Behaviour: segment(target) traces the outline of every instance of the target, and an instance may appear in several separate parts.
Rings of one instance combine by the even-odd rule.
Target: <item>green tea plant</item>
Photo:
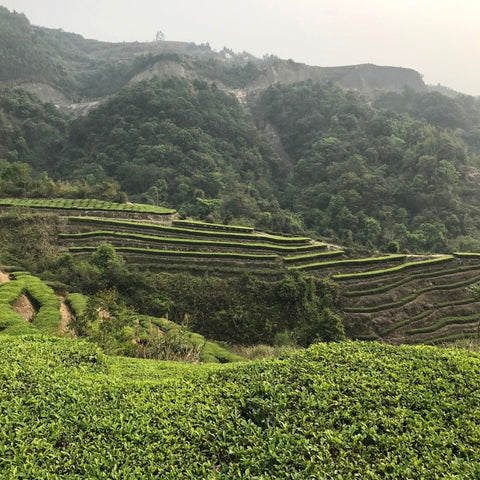
[[[3,334],[14,334],[37,333],[42,332],[48,334],[58,334],[59,325],[61,320],[60,307],[60,300],[49,286],[37,277],[31,275],[27,272],[12,272],[13,280],[9,282],[0,285],[0,300],[2,324],[4,328],[0,328]],[[15,314],[11,308],[12,303],[22,294],[26,294],[37,305],[37,311],[33,319],[31,324],[19,315]]]
[[[96,210],[143,213],[150,213],[162,215],[170,215],[177,212],[171,209],[146,204],[120,203],[115,203],[106,201],[90,199],[41,199],[5,198],[0,200],[0,206],[12,206],[34,208],[44,208],[74,210]]]
[[[172,226],[122,220],[118,220],[90,217],[69,216],[68,220],[73,223],[101,224],[105,225],[120,226],[123,228],[129,227],[135,229],[141,229],[173,233],[173,234],[189,236],[201,236],[213,238],[230,238],[241,239],[265,243],[265,242],[282,245],[296,245],[300,246],[304,245],[308,246],[312,239],[308,237],[288,237],[266,234],[246,233],[219,231],[211,231],[199,229],[178,227]]]
[[[280,359],[223,365],[186,365],[102,355],[95,345],[86,342],[37,336],[0,337],[0,364],[2,424],[0,470],[4,478],[160,478],[170,480],[182,478],[222,479],[367,478],[374,480],[432,478],[456,478],[476,480],[479,474],[480,454],[477,443],[480,427],[478,408],[480,385],[480,355],[467,350],[409,346],[393,347],[374,343],[352,342],[313,345],[307,351],[286,354]]]

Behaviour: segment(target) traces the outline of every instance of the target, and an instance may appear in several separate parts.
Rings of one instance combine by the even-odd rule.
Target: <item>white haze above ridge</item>
[[[166,39],[210,44],[216,51],[226,46],[237,52],[247,51],[259,57],[269,53],[312,65],[328,66],[367,63],[413,68],[423,74],[426,83],[444,85],[467,94],[480,95],[480,44],[478,30],[480,15],[480,2],[474,0],[232,0],[0,0],[1,5],[26,15],[32,24],[78,33],[85,37],[114,42],[125,41],[152,41],[159,30],[165,34]]]

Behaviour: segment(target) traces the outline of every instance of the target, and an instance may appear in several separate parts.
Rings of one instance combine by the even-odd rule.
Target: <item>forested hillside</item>
[[[77,119],[71,123],[68,145],[63,154],[64,160],[57,165],[62,178],[81,178],[91,173],[98,179],[107,176],[115,178],[129,195],[143,198],[155,202],[165,202],[187,215],[202,218],[212,213],[220,220],[235,218],[258,220],[263,212],[278,212],[271,175],[275,170],[275,159],[268,145],[257,132],[251,118],[234,97],[206,83],[198,81],[191,82],[174,78],[163,80],[156,78],[122,90],[87,116]]]
[[[273,125],[292,164],[292,180],[284,186],[279,197],[281,206],[300,214],[307,228],[322,236],[334,236],[349,244],[355,243],[385,248],[392,242],[398,242],[400,248],[415,251],[445,251],[453,245],[475,249],[478,245],[475,239],[479,224],[479,209],[474,195],[477,185],[475,180],[478,164],[478,152],[473,138],[480,118],[475,100],[466,98],[454,100],[435,94],[417,94],[430,108],[412,115],[385,109],[387,94],[373,106],[352,92],[344,92],[333,85],[305,83],[291,86],[272,86],[262,94],[256,107],[257,121]],[[468,126],[466,112],[460,108],[462,104],[470,105]],[[436,98],[437,116],[433,115],[431,104]],[[450,112],[451,120],[446,129],[445,118]],[[470,139],[469,146],[463,139]]]
[[[206,46],[196,48],[180,42],[154,42],[143,44],[108,44],[57,31],[32,26],[24,16],[1,9],[1,78],[11,86],[3,86],[0,96],[0,150],[2,195],[45,196],[93,196],[109,200],[129,199],[166,205],[194,218],[253,225],[269,230],[292,232],[304,231],[352,246],[365,246],[369,248],[436,252],[477,249],[480,213],[476,191],[480,177],[479,166],[480,105],[477,99],[463,95],[451,98],[436,92],[428,92],[420,85],[389,92],[376,91],[373,100],[338,86],[338,73],[326,75],[329,81],[293,83],[294,76],[285,75],[286,84],[269,85],[267,71],[274,62],[276,71],[283,71],[278,58],[259,59],[227,50],[215,53]],[[22,82],[47,84],[70,96],[95,97],[110,94],[84,117],[73,117],[13,85]],[[254,88],[243,105],[227,89],[250,88]],[[29,167],[35,180],[29,179]]]
[[[285,155],[281,160],[258,131],[252,118],[234,97],[205,82],[157,78],[123,89],[84,117],[70,118],[18,88],[5,88],[0,99],[1,141],[2,156],[11,164],[3,166],[3,196],[22,191],[22,187],[7,187],[14,161],[29,164],[36,176],[45,170],[53,179],[83,182],[88,186],[109,184],[114,191],[108,199],[120,198],[115,191],[122,190],[133,199],[165,204],[193,217],[249,224],[276,231],[298,231],[302,229],[348,244],[384,248],[395,241],[401,250],[420,251],[472,250],[478,246],[475,236],[480,224],[478,201],[476,197],[478,157],[476,137],[480,118],[475,100],[464,97],[454,100],[435,94],[422,94],[414,105],[430,104],[423,112],[399,112],[383,107],[389,97],[385,94],[373,107],[361,97],[330,84],[307,83],[271,87],[261,94],[253,109],[257,126],[271,125],[278,134]],[[430,105],[436,99],[436,117]]]

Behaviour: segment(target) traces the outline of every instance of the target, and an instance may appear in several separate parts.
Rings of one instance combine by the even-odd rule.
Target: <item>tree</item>
[[[77,335],[85,337],[96,343],[109,354],[120,354],[133,355],[137,346],[133,341],[136,337],[134,318],[132,310],[126,307],[119,297],[116,289],[110,289],[97,292],[88,299],[85,311],[72,322],[72,326],[77,334]]]

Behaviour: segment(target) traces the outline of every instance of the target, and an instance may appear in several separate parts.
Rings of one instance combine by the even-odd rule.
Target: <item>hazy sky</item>
[[[426,83],[441,84],[472,95],[480,95],[480,0],[0,0],[0,4],[12,10],[25,13],[32,24],[78,33],[87,38],[109,41],[151,41],[160,29],[168,40],[192,41],[199,44],[209,42],[213,49],[219,50],[226,46],[236,52],[247,51],[260,57],[268,53],[312,65],[326,66],[370,63],[414,68],[422,74]]]

